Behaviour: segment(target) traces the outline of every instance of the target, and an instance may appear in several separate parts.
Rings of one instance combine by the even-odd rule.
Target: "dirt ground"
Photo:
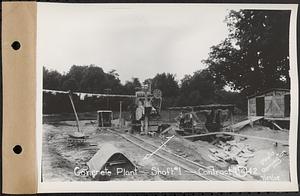
[[[42,180],[47,182],[72,181],[90,181],[95,179],[90,177],[76,176],[74,173],[74,167],[83,167],[96,153],[103,144],[108,143],[114,144],[114,146],[125,151],[127,157],[134,163],[138,170],[138,175],[120,176],[110,180],[122,180],[126,181],[131,180],[145,181],[158,180],[199,180],[198,176],[182,170],[179,176],[175,171],[175,175],[166,175],[162,174],[156,175],[152,175],[153,169],[165,171],[169,168],[175,169],[176,166],[156,156],[154,156],[145,162],[143,159],[148,152],[114,134],[104,130],[98,131],[94,120],[82,120],[80,124],[85,135],[89,136],[83,145],[72,145],[67,139],[69,134],[76,131],[75,121],[60,121],[61,118],[54,115],[47,117],[43,124],[43,131]],[[249,138],[241,142],[249,145],[253,147],[255,156],[249,159],[246,168],[252,172],[244,179],[251,180],[277,180],[284,181],[289,180],[288,147],[278,144],[277,146],[271,142],[267,142],[263,140],[260,141]],[[223,170],[228,168],[228,164],[213,161],[208,157],[209,153],[208,149],[214,147],[211,143],[199,140],[194,142],[184,139],[177,134],[173,139],[169,141],[164,149],[205,166],[212,167],[219,170]],[[272,138],[280,140],[288,140],[288,132],[276,131],[260,126],[255,126],[254,128],[246,127],[240,131],[241,134]],[[159,137],[141,136],[137,134],[135,135],[158,146],[162,144],[163,140]],[[169,135],[175,134],[170,131]]]
[[[285,145],[279,144],[276,145],[274,142],[249,138],[244,141],[240,141],[245,144],[249,144],[251,146],[255,149],[254,154],[255,156],[249,160],[247,167],[250,168],[257,168],[257,175],[254,177],[261,180],[274,181],[290,181],[289,169],[290,171],[289,164],[289,147]],[[252,128],[248,126],[241,130],[241,134],[264,137],[265,138],[271,138],[271,139],[288,141],[289,137],[288,131],[273,130],[267,127],[257,125]]]
[[[95,125],[90,123],[92,121],[81,121],[81,125],[86,135],[89,136],[84,145],[80,146],[69,146],[69,143],[67,142],[68,134],[76,131],[75,122],[73,121],[62,121],[62,122],[47,124],[43,124],[43,144],[42,169],[43,181],[51,182],[68,181],[90,181],[95,179],[88,177],[77,176],[73,173],[76,166],[81,167],[92,158],[103,144],[108,143],[113,143],[115,147],[125,150],[126,154],[138,169],[138,175],[121,176],[112,180],[122,180],[126,181],[131,180],[143,181],[148,180],[199,180],[199,178],[192,174],[182,171],[181,175],[169,175],[160,174],[162,175],[151,174],[153,166],[155,167],[155,171],[162,170],[166,171],[169,168],[174,168],[178,167],[158,157],[154,156],[150,159],[146,161],[142,161],[145,156],[148,152],[127,141],[116,135],[106,131],[100,131],[96,129]]]

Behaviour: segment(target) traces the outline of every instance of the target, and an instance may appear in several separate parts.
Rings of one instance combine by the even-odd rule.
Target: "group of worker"
[[[182,112],[180,112],[179,117],[179,128],[192,128],[194,124],[193,116],[192,113],[187,114],[183,115],[185,114]]]
[[[205,125],[206,129],[210,132],[215,131],[220,131],[221,127],[221,110],[214,111],[216,110],[212,109],[210,112],[204,111],[202,112],[206,118]],[[180,113],[177,120],[179,125],[179,128],[188,129],[189,129],[193,128],[195,123],[196,123],[194,120],[193,115],[190,111],[189,113],[180,112]]]
[[[134,114],[132,114],[132,121],[135,126],[134,125],[136,131],[140,132],[141,135],[148,134],[149,120],[152,109],[151,101],[150,98],[149,98],[142,100],[143,99],[138,100],[137,106],[135,110]]]
[[[131,117],[132,121],[132,132],[138,132],[142,135],[148,134],[149,122],[150,115],[153,107],[152,106],[150,97],[145,99],[140,99],[137,101],[137,105],[133,108]],[[221,127],[221,110],[217,109],[217,110],[213,109],[209,111],[204,111],[200,112],[203,113],[206,118],[205,125],[206,128],[208,132],[220,131]],[[179,128],[186,129],[191,129],[195,127],[196,121],[194,121],[193,113],[191,112],[188,113],[180,112],[179,117],[175,120],[177,120],[179,124]]]

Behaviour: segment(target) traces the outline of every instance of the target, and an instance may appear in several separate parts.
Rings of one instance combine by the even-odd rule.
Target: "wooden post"
[[[119,125],[121,129],[122,125],[122,101],[120,101],[120,105],[119,108],[120,106],[119,111]]]
[[[101,118],[101,127],[104,127],[103,116],[103,112],[101,110],[100,114]]]
[[[79,119],[74,105],[71,93],[70,91],[69,93],[68,96],[69,94],[69,99],[70,99],[73,110],[75,115],[77,126],[78,132],[81,132],[79,125]]]
[[[234,124],[233,114],[233,110],[231,110],[230,115],[231,113],[230,117],[231,115],[231,131],[234,132],[233,128],[232,127],[233,123]]]
[[[247,106],[248,110],[248,119],[250,116],[250,99],[248,98],[247,104],[248,102],[248,108]]]

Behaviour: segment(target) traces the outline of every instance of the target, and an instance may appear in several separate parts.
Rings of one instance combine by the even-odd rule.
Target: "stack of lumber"
[[[247,165],[247,161],[252,157],[254,157],[254,153],[253,155],[254,150],[251,146],[236,142],[235,140],[231,140],[231,141],[224,142],[220,141],[216,146],[215,144],[216,148],[209,148],[209,150],[210,154],[208,155],[210,159],[216,162],[218,161],[230,163],[228,164],[237,164],[242,166],[246,166]]]

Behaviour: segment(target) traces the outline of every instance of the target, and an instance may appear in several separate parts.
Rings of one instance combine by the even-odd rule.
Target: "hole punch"
[[[15,145],[13,149],[14,153],[16,154],[20,154],[22,151],[22,147],[19,145]]]
[[[16,41],[14,41],[11,45],[11,47],[15,50],[19,50],[21,46],[20,42]]]

